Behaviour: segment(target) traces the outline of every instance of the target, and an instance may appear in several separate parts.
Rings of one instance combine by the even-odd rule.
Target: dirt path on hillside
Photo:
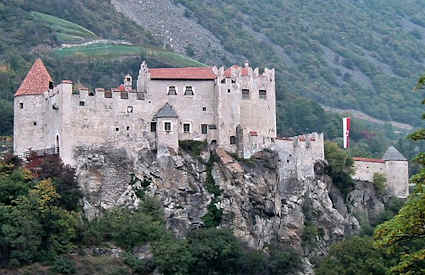
[[[349,113],[352,117],[368,121],[373,123],[380,124],[391,123],[393,127],[405,130],[411,130],[415,128],[411,125],[407,124],[393,121],[386,121],[375,118],[368,115],[360,111],[351,109],[342,109],[321,105],[324,109],[324,110],[328,112],[332,112],[340,114],[345,114]]]

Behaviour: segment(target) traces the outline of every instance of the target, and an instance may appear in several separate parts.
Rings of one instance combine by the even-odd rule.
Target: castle
[[[402,198],[407,198],[409,195],[409,188],[408,161],[395,147],[391,146],[385,153],[381,159],[359,158],[353,158],[355,174],[353,175],[353,179],[357,180],[373,182],[375,173],[381,174],[387,179],[386,185],[389,191],[397,197]]]
[[[182,68],[148,68],[145,62],[141,63],[136,88],[130,75],[125,76],[123,83],[119,87],[108,90],[101,88],[90,90],[65,80],[56,86],[41,59],[37,59],[14,96],[14,153],[19,156],[24,156],[30,152],[40,155],[49,154],[58,154],[64,162],[74,167],[77,149],[86,146],[103,145],[137,151],[145,149],[156,150],[158,158],[179,151],[179,141],[192,140],[202,141],[229,152],[235,153],[242,158],[249,158],[259,151],[270,149],[278,153],[281,164],[280,173],[282,178],[302,180],[315,175],[314,166],[317,161],[324,160],[324,135],[315,133],[288,138],[277,138],[276,123],[276,107],[275,70],[265,68],[261,74],[259,69],[252,69],[247,63],[242,67],[235,65],[227,69],[214,67]],[[383,160],[363,159],[355,159],[355,172],[354,179],[372,182],[374,173],[385,174],[390,192],[399,197],[408,197],[408,169],[407,162],[395,148],[390,148]]]
[[[100,88],[92,90],[75,85],[70,81],[65,80],[56,86],[42,61],[38,58],[15,94],[14,111],[14,153],[21,156],[30,151],[37,152],[53,152],[58,154],[66,164],[74,164],[73,150],[78,146],[94,144],[112,144],[112,146],[129,142],[133,144],[139,143],[142,150],[146,140],[151,141],[150,147],[156,149],[160,154],[171,149],[177,152],[181,140],[194,140],[205,141],[246,158],[275,142],[276,135],[275,70],[266,68],[261,74],[258,68],[253,70],[247,63],[244,67],[234,66],[227,69],[212,67],[186,68],[169,68],[149,69],[145,62],[141,64],[136,87],[133,86],[133,78],[129,75],[125,76],[124,83],[117,88],[108,90]]]

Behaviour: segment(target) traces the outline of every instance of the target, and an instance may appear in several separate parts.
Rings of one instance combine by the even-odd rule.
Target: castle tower
[[[44,114],[48,105],[46,102],[49,90],[53,89],[53,82],[51,77],[41,59],[37,59],[23,81],[15,94],[14,103],[14,153],[19,156],[21,156],[30,150],[37,150],[46,149],[46,133],[48,125],[45,123]]]
[[[173,106],[168,103],[166,103],[157,113],[154,117],[156,121],[156,134],[157,146],[158,158],[164,153],[168,152],[168,148],[171,148],[178,152],[178,137],[179,129],[178,116]]]
[[[387,181],[387,185],[392,194],[397,197],[402,198],[407,198],[409,194],[408,169],[408,161],[395,147],[391,146],[386,152],[383,157],[383,159],[385,162],[385,174]]]
[[[133,87],[132,80],[132,76],[129,74],[127,74],[124,79],[124,83],[125,91],[129,92],[132,91]]]

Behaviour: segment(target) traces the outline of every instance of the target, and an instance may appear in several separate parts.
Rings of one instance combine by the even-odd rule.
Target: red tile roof
[[[385,163],[385,161],[381,159],[375,159],[365,158],[357,157],[353,157],[354,162],[355,161],[366,162],[381,163]]]
[[[184,68],[165,68],[149,69],[149,74],[150,72],[151,79],[167,79],[200,80],[215,80],[216,76],[213,71],[211,67],[188,67]]]
[[[38,95],[42,94],[49,89],[49,83],[52,79],[41,59],[37,59],[21,84],[19,88],[15,94],[15,96],[28,95]]]
[[[242,69],[242,76],[248,76],[248,68],[246,67],[241,68],[241,67],[237,65],[234,65],[231,67],[226,70],[225,69],[224,76],[227,78],[231,78],[232,74],[232,70],[237,70]]]

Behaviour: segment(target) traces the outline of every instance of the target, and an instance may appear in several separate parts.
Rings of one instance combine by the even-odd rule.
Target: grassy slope
[[[280,91],[305,96],[323,104],[337,107],[358,109],[377,118],[416,124],[421,124],[418,114],[421,112],[420,97],[411,91],[419,75],[425,72],[425,6],[422,1],[414,0],[399,1],[395,0],[386,1],[380,0],[361,1],[345,0],[336,1],[264,0],[220,0],[211,5],[209,1],[191,0],[176,0],[188,8],[186,14],[214,33],[222,42],[228,51],[245,55],[253,64],[273,66],[277,68]],[[263,33],[267,42],[262,39]],[[286,96],[281,93],[280,98]]]

